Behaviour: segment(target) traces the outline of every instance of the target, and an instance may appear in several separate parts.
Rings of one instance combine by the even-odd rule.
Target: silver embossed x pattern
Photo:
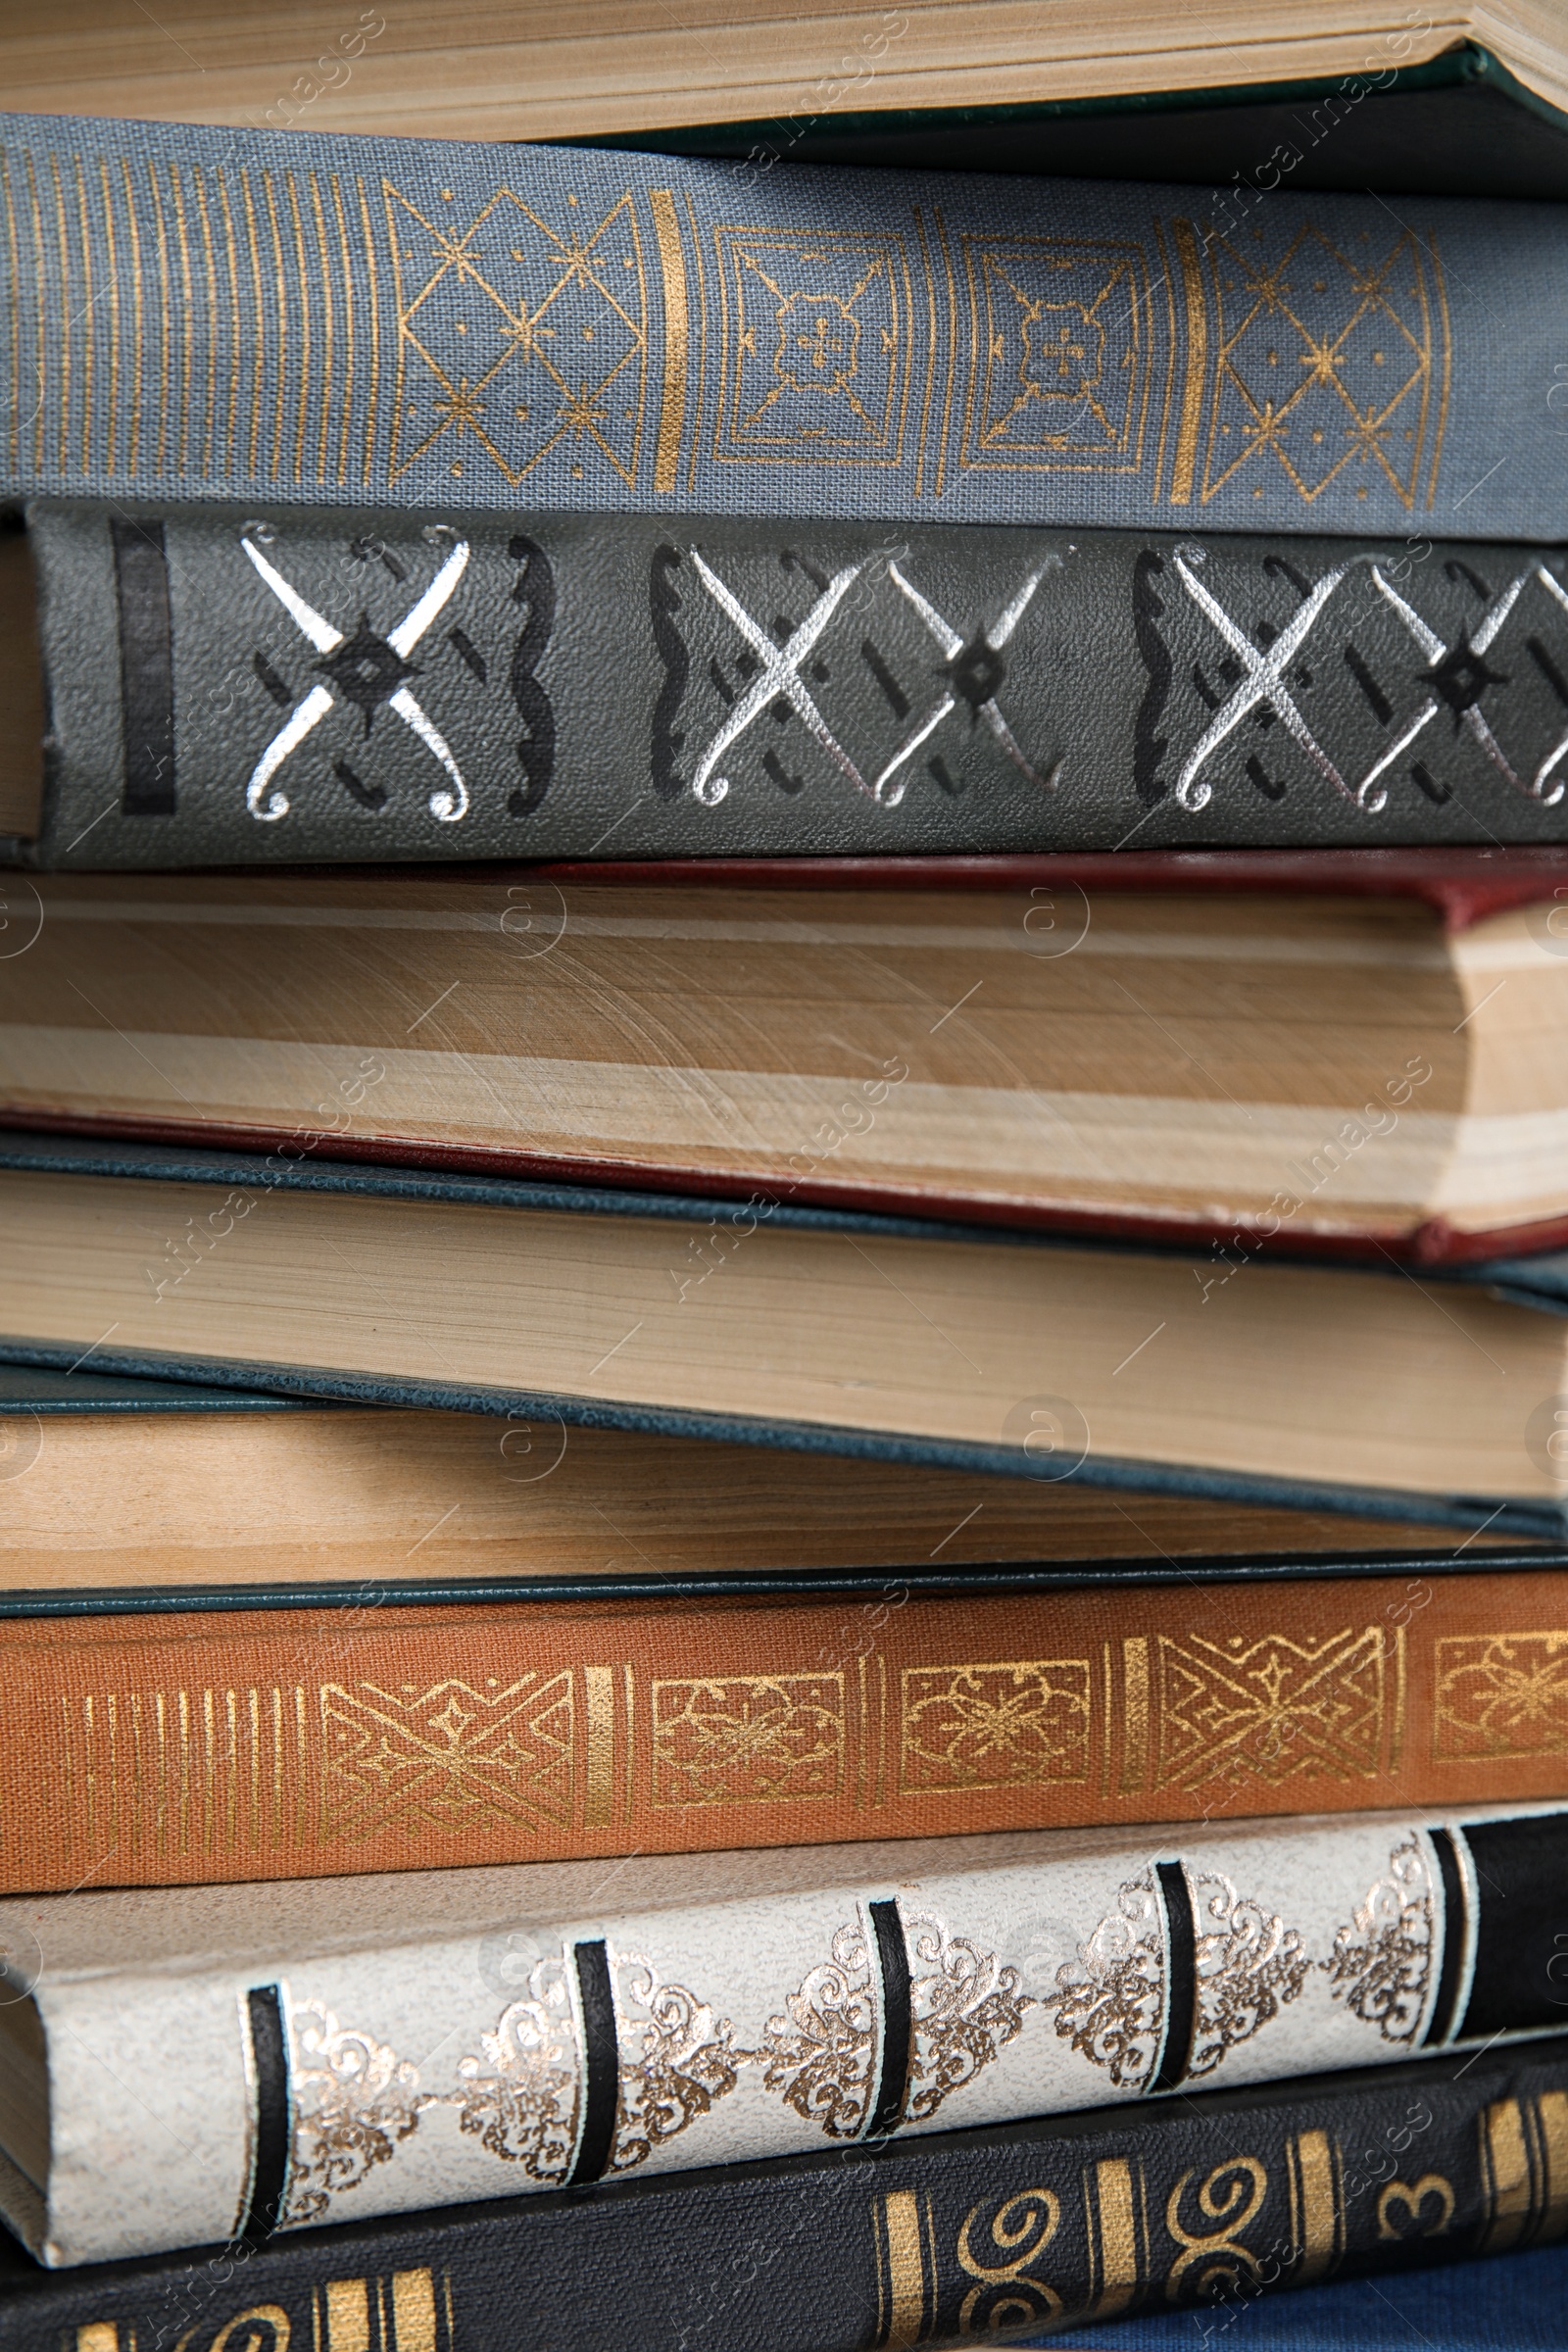
[[[439,448],[449,453],[449,473],[460,480],[469,457],[485,461],[515,485],[562,442],[635,483],[643,427],[647,363],[646,287],[636,209],[629,193],[603,209],[581,210],[571,195],[555,221],[507,187],[494,194],[466,223],[433,216],[386,182],[382,184],[397,282],[399,356],[390,471],[393,480]]]
[[[1416,504],[1429,459],[1435,465],[1443,424],[1446,346],[1445,299],[1436,252],[1407,230],[1383,247],[1365,229],[1344,243],[1309,225],[1273,258],[1250,252],[1245,238],[1214,237],[1208,252],[1220,336],[1201,493],[1205,501],[1250,467],[1255,496],[1267,496],[1281,467],[1295,490],[1308,503],[1348,468],[1363,498],[1374,479],[1409,507]]]

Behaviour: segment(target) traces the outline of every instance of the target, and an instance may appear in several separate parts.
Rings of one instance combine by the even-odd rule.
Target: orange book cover
[[[1118,1580],[1062,1593],[986,1591],[915,1596],[892,1581],[881,1594],[770,1604],[635,1601],[393,1606],[7,1620],[0,1627],[0,1721],[11,1791],[0,1886],[6,1893],[119,1885],[187,1884],[1078,1825],[1083,1827],[1568,1795],[1568,1571],[1420,1572],[1392,1575],[1154,1587]]]

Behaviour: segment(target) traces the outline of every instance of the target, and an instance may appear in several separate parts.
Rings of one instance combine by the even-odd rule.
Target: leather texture
[[[487,2352],[514,2339],[520,2278],[540,2338],[564,2352],[600,2352],[607,2330],[634,2327],[640,2352],[814,2352],[840,2345],[886,2351],[1029,2332],[1042,2342],[1184,2344],[1194,2305],[1247,2318],[1247,2341],[1331,2352],[1411,2340],[1397,2314],[1413,2312],[1434,2343],[1462,2316],[1470,2343],[1526,2352],[1561,2343],[1562,2224],[1543,2123],[1557,2132],[1568,2097],[1568,2044],[1561,2036],[1529,2046],[1241,2091],[1207,2091],[1111,2116],[1100,2112],[740,2166],[324,2228],[275,2238],[235,2268],[208,2253],[49,2273],[0,2236],[0,2343],[10,2352],[146,2343],[173,2319],[191,2352],[221,2352],[237,2340],[280,2352],[286,2340],[345,2352],[374,2341],[366,2320],[395,2314],[398,2352]],[[1060,2325],[1125,2316],[1133,2327],[1061,2338]],[[1351,2296],[1360,2326],[1313,2330]],[[1503,2265],[1446,2267],[1501,2248],[1530,2248]],[[1256,2297],[1327,2279],[1273,2311]]]
[[[139,514],[45,503],[30,511],[51,717],[41,865],[113,868],[374,860],[693,858],[1558,842],[1568,838],[1568,594],[1561,556],[1531,547],[1095,532],[1074,537],[1031,528],[521,515],[512,518],[190,508]]]
[[[290,2147],[278,2225],[282,2230],[749,2159],[800,2155],[883,2134],[965,2130],[1339,2067],[1357,2069],[1560,2026],[1554,1895],[1568,1852],[1568,1813],[1468,1809],[1195,1825],[1170,1833],[1058,1831],[623,1862],[563,1863],[239,1888],[84,1893],[0,1905],[8,1948],[46,1951],[33,1995],[47,2043],[52,2142],[43,2257],[61,2268],[234,2234],[251,2205],[253,2147],[276,2126],[245,2036],[249,1993],[274,1985],[283,2021]],[[1552,2138],[1554,2207],[1568,2154],[1568,2110]],[[1325,2150],[1309,2201],[1328,2210],[1333,2177]],[[292,1788],[268,1776],[254,1802],[292,1803]],[[591,2167],[583,2155],[595,2112],[610,2122]],[[9,2197],[14,2228],[36,2220]]]

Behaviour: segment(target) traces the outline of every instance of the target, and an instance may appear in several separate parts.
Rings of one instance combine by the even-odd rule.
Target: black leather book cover
[[[0,2242],[0,2352],[487,2352],[523,2342],[534,2352],[600,2352],[612,2341],[645,2352],[896,2352],[1186,2306],[1244,2304],[1261,2292],[1549,2243],[1568,2233],[1568,2034],[1522,2048],[1097,2113],[526,2198],[296,2233],[267,2243],[50,2275]],[[1568,1984],[1547,1986],[1568,2011]]]

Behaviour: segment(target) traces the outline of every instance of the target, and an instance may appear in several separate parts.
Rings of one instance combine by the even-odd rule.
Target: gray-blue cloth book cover
[[[283,502],[945,520],[1555,539],[1568,514],[1561,422],[1550,406],[1560,356],[1561,207],[915,173],[735,166],[617,152],[367,139],[8,115],[0,120],[0,482],[5,493]]]

